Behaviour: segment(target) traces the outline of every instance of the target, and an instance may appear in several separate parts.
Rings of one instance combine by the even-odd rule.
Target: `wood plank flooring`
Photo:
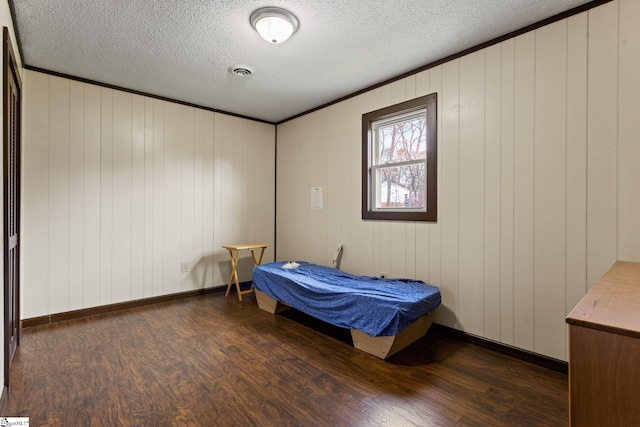
[[[450,426],[560,426],[568,424],[567,376],[431,331],[425,337],[385,361],[350,347],[348,334],[332,328],[320,331],[323,325],[300,314],[274,315],[259,310],[252,295],[242,301],[216,293],[26,329],[12,366],[10,395],[2,416],[28,416],[32,426]]]

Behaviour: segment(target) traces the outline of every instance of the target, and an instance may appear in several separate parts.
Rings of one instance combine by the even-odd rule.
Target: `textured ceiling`
[[[585,0],[183,0],[12,0],[11,4],[24,64],[30,66],[271,122],[277,122],[404,73],[589,2]],[[251,12],[263,6],[284,6],[298,17],[301,27],[286,43],[273,45],[263,41],[248,23]],[[228,68],[235,64],[250,65],[256,72],[251,78],[240,78],[229,73]]]

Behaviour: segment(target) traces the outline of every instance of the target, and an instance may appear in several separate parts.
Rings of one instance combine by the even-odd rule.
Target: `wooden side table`
[[[248,294],[253,292],[253,282],[250,289],[241,292],[241,290],[237,273],[237,269],[240,253],[243,250],[249,250],[253,261],[254,267],[260,265],[263,257],[264,251],[268,246],[267,244],[257,244],[243,244],[222,246],[223,248],[228,250],[231,261],[232,268],[225,296],[228,297],[230,292],[233,281],[235,280],[236,289],[239,301],[242,301],[242,295]],[[260,250],[258,258],[256,258],[256,250]]]

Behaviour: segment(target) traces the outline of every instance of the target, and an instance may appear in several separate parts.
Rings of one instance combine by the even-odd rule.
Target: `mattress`
[[[427,284],[422,281],[409,279],[386,279],[374,277],[353,275],[340,270],[310,263],[300,262],[298,268],[282,268],[288,263],[276,262],[255,267],[253,271],[253,280],[255,288],[273,298],[309,315],[336,326],[344,328],[360,330],[373,337],[382,336],[391,336],[400,333],[419,318],[432,312],[442,303],[439,288]]]

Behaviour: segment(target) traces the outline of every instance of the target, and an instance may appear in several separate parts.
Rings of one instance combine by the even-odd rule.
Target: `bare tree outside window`
[[[363,115],[363,219],[388,219],[436,221],[436,185],[436,134],[435,123],[436,95],[432,94],[417,99]]]
[[[376,208],[414,209],[424,207],[426,189],[424,185],[425,170],[424,165],[427,156],[426,139],[426,125],[425,112],[421,111],[416,118],[376,127],[379,157],[377,163],[383,165],[393,165],[395,166],[380,168],[381,183],[380,194],[386,195],[376,204]]]

